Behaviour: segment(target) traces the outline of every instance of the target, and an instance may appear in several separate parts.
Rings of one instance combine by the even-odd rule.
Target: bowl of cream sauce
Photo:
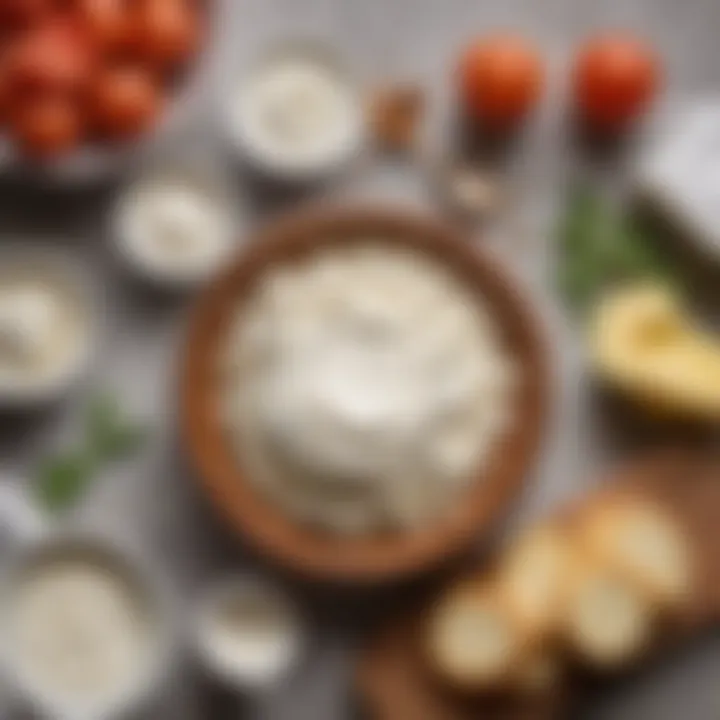
[[[94,323],[91,309],[94,305],[91,291],[81,269],[70,259],[54,250],[39,247],[31,249],[13,245],[0,250],[0,406],[8,408],[31,405],[56,399],[78,380],[89,363],[93,348]]]
[[[364,122],[362,103],[359,90],[351,72],[342,58],[332,47],[313,41],[289,40],[275,45],[262,54],[247,72],[241,74],[228,94],[224,113],[229,139],[251,166],[270,178],[293,182],[319,179],[339,169],[358,155],[363,144]]]
[[[5,676],[12,696],[41,716],[56,718],[91,719],[116,717],[138,707],[159,685],[168,666],[171,624],[164,593],[152,574],[137,560],[111,542],[80,533],[66,534],[51,533],[18,554],[5,574],[0,591],[0,628]]]

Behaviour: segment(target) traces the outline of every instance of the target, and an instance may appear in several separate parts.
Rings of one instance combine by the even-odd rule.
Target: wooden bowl
[[[400,579],[437,567],[442,561],[462,552],[504,515],[519,492],[537,450],[546,410],[548,383],[545,354],[535,319],[514,285],[497,266],[451,229],[424,217],[388,209],[360,208],[352,209],[318,209],[300,213],[267,229],[237,261],[201,295],[192,318],[182,371],[181,390],[181,431],[203,490],[230,525],[252,541],[263,552],[287,566],[313,578],[339,582],[368,583]],[[238,305],[245,301],[259,278],[271,267],[306,255],[323,246],[369,238],[385,238],[433,257],[446,266],[481,297],[496,322],[501,340],[518,366],[521,377],[516,399],[516,422],[491,453],[488,464],[454,511],[423,528],[400,533],[350,537],[335,535],[299,523],[271,504],[244,476],[222,425],[218,387],[219,353]]]

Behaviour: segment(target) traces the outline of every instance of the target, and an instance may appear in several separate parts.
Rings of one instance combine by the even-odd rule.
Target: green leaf
[[[560,293],[571,308],[582,312],[609,284],[620,281],[650,278],[662,281],[674,287],[678,285],[670,265],[664,261],[651,236],[635,220],[611,206],[586,187],[578,186],[571,190],[563,217],[560,222],[558,234],[557,284]]]
[[[36,488],[38,499],[48,510],[59,511],[66,509],[80,497],[91,480],[94,468],[92,461],[85,452],[69,452],[46,460],[40,468]]]

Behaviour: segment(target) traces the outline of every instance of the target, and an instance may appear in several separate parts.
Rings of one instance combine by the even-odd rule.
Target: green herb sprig
[[[77,502],[103,469],[108,465],[130,457],[142,447],[147,437],[146,428],[141,424],[125,416],[117,399],[107,394],[101,394],[94,398],[88,406],[84,426],[84,437],[80,447],[66,450],[45,459],[40,465],[35,489],[39,501],[49,511],[60,512],[68,509]]]
[[[614,207],[586,187],[578,187],[571,193],[560,224],[558,248],[557,285],[561,295],[572,309],[581,313],[587,310],[595,299],[610,285],[631,280],[653,279],[677,287],[677,282],[669,265],[644,227],[632,216]]]

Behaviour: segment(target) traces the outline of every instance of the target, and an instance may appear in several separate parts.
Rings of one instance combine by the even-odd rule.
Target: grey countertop
[[[550,280],[551,222],[567,179],[579,168],[590,169],[602,182],[615,184],[629,161],[624,153],[597,162],[569,139],[560,99],[566,90],[568,59],[575,45],[593,28],[622,26],[637,30],[657,44],[667,61],[668,102],[686,95],[716,90],[720,73],[720,2],[714,0],[291,0],[223,0],[217,35],[189,112],[178,132],[216,138],[218,98],[231,90],[232,69],[243,65],[267,40],[293,32],[327,38],[344,49],[363,79],[369,83],[392,79],[421,80],[431,93],[430,144],[442,148],[449,101],[449,79],[457,49],[468,38],[495,29],[513,28],[536,40],[546,53],[551,85],[541,112],[506,159],[512,201],[495,226],[474,240],[501,257],[526,286],[545,324],[553,353],[555,402],[542,455],[514,521],[520,522],[589,487],[603,468],[633,452],[638,439],[627,436],[583,381],[579,340],[552,292]],[[95,488],[80,512],[86,522],[143,544],[162,564],[175,587],[179,605],[190,602],[201,584],[226,569],[244,569],[256,563],[238,543],[225,535],[196,496],[175,429],[177,363],[189,299],[148,292],[123,274],[110,254],[105,215],[113,190],[32,194],[8,184],[0,190],[0,240],[49,241],[65,247],[88,265],[88,277],[98,293],[102,344],[91,385],[107,385],[121,392],[129,408],[152,419],[153,443],[144,457]],[[355,640],[372,615],[397,600],[395,593],[371,599],[306,588],[299,588],[315,630],[306,664],[291,685],[242,716],[275,720],[345,720],[353,716],[348,696],[348,672]],[[611,720],[715,720],[720,712],[720,642],[708,636],[637,679],[592,700],[581,716]],[[0,427],[0,471],[21,482],[27,479],[36,457],[76,429],[83,394],[39,416],[3,421]],[[433,194],[415,166],[378,159],[366,163],[331,191],[334,197],[371,198],[409,203],[434,211]],[[215,715],[188,662],[156,717],[192,719]],[[247,231],[282,209],[288,200],[258,196],[238,179]]]

